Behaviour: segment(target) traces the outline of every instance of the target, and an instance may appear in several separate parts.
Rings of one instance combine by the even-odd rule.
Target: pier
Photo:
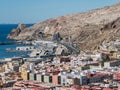
[[[0,45],[12,45],[18,43],[14,41],[11,42],[0,42]]]

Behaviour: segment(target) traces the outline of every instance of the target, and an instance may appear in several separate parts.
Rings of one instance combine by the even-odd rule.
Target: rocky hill
[[[93,50],[97,48],[103,41],[106,42],[112,41],[113,40],[120,39],[120,3],[117,4],[112,6],[108,6],[103,8],[98,9],[85,12],[76,14],[67,15],[55,18],[49,19],[43,22],[38,23],[28,28],[24,25],[22,25],[18,26],[18,28],[13,30],[8,36],[8,38],[13,39],[22,40],[27,39],[27,40],[40,38],[40,32],[44,33],[44,39],[48,39],[51,40],[53,35],[54,34],[59,32],[63,39],[66,40],[67,40],[69,36],[71,37],[71,41],[73,42],[77,42],[82,49],[87,50]]]

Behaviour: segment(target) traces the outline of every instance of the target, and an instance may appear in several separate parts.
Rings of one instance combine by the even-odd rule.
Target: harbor
[[[116,47],[111,46],[115,50],[119,50],[112,53],[114,54],[108,54],[104,51],[102,49],[96,52],[97,51],[89,52],[79,51],[80,53],[79,55],[77,51],[74,46],[74,45],[70,44],[64,45],[63,43],[50,41],[36,40],[37,41],[33,41],[33,46],[31,47],[27,46],[16,47],[16,49],[26,51],[30,49],[31,50],[30,54],[26,57],[18,57],[4,58],[6,59],[0,61],[1,71],[0,76],[1,74],[1,87],[6,88],[4,87],[12,88],[20,90],[21,88],[26,89],[38,89],[36,90],[42,89],[40,88],[51,90],[51,89],[60,90],[58,89],[64,90],[62,89],[68,90],[72,88],[73,90],[77,87],[81,90],[90,90],[87,88],[96,88],[94,89],[100,88],[100,90],[108,89],[113,88],[117,90],[119,88],[120,72],[119,73],[120,67],[120,58],[119,47],[114,48]],[[101,60],[103,60],[109,57],[110,61],[102,63]],[[108,53],[109,53],[109,48],[107,49]],[[70,49],[71,53],[68,53]],[[107,56],[108,55],[108,57],[104,57],[105,55]],[[32,48],[34,45],[34,49]],[[93,84],[92,85],[92,86],[89,85]]]
[[[94,0],[91,4],[89,0],[78,0],[76,1],[58,0],[47,1],[43,0],[13,0],[12,2],[8,0],[0,0],[0,54],[0,90],[120,90],[120,0],[102,0],[104,1]]]

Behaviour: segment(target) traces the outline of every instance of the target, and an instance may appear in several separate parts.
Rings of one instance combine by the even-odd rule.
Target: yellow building
[[[113,53],[113,58],[117,59],[118,58],[118,54],[117,53]]]
[[[24,71],[25,72],[21,72],[21,76],[23,79],[24,80],[28,80],[29,78],[29,73]]]
[[[27,66],[28,68],[29,63],[27,63],[23,64],[20,68],[19,66],[19,72],[23,72],[26,71]]]

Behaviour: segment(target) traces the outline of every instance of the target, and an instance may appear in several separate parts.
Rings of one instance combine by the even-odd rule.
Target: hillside
[[[52,39],[52,35],[58,32],[59,32],[63,39],[66,40],[67,40],[68,36],[71,36],[71,40],[78,43],[80,47],[84,50],[92,50],[96,49],[104,40],[106,42],[118,39],[120,39],[120,3],[117,4],[112,6],[108,6],[103,8],[98,9],[76,14],[67,15],[55,18],[49,19],[43,22],[38,23],[30,27],[29,28],[24,25],[19,25],[17,29],[15,29],[9,34],[8,38],[12,39],[21,40],[27,39],[27,40],[40,38],[40,37],[39,33],[42,32],[44,33],[44,39],[48,39],[50,40]]]

